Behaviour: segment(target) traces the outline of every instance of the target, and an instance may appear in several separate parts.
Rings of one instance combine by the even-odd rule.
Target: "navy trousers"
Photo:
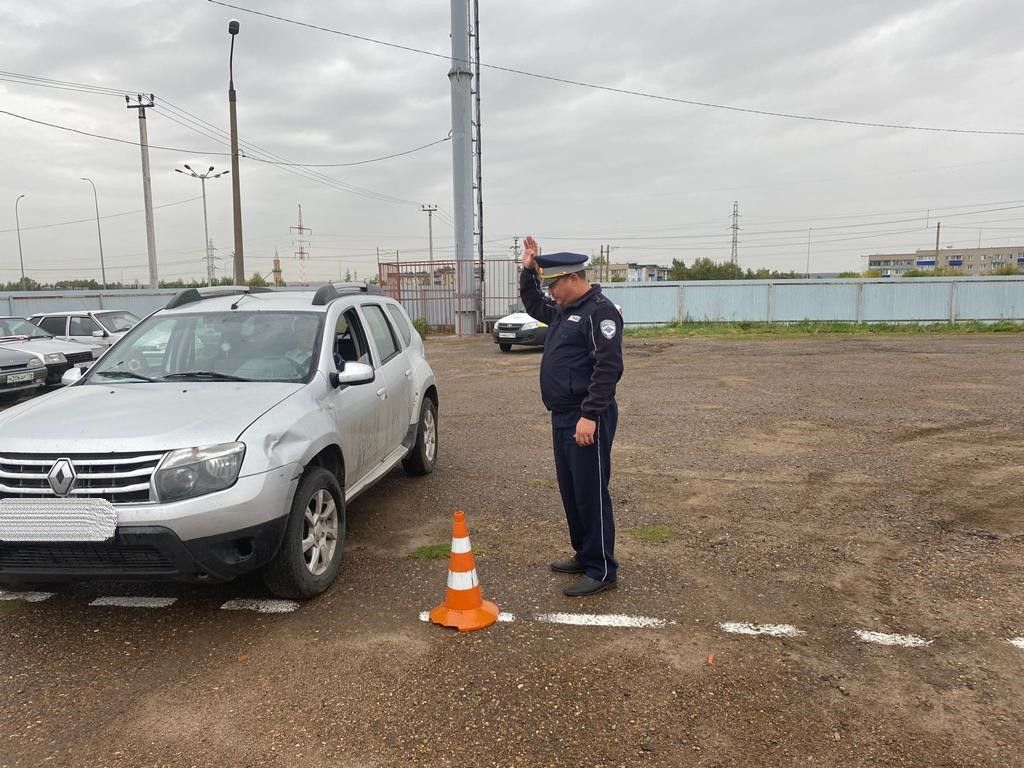
[[[617,579],[617,562],[614,556],[615,529],[611,498],[608,490],[611,470],[611,449],[617,425],[617,406],[614,401],[598,421],[594,444],[586,447],[577,446],[574,436],[576,425],[581,415],[579,410],[552,413],[553,447],[557,480],[568,524],[570,539],[576,558],[585,568],[587,576],[602,581],[613,581]]]

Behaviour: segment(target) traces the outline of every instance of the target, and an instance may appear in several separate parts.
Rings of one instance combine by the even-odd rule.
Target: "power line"
[[[31,226],[20,226],[21,231],[35,230],[52,228],[83,223],[93,223],[95,220],[95,216],[85,219],[81,219]],[[141,213],[144,213],[144,209],[137,209],[135,210],[105,215],[99,218],[103,220]],[[171,207],[194,201],[200,200],[202,196],[197,196],[175,202],[154,206],[154,209]],[[16,229],[1,229],[0,234],[12,232],[16,232]]]
[[[959,134],[984,135],[1024,136],[1024,131],[965,129],[853,120],[790,113],[754,108],[739,107],[607,86],[491,64],[481,64],[482,67],[513,74],[590,89],[675,103],[763,116],[863,127]],[[447,60],[455,60],[449,55],[389,42],[283,17],[217,0],[208,0],[208,2],[277,21],[405,51]]]

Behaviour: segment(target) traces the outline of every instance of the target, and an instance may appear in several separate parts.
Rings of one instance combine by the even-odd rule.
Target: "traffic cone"
[[[454,627],[464,632],[485,628],[497,620],[499,609],[495,604],[482,598],[482,590],[479,584],[464,513],[460,510],[455,512],[445,602],[433,609],[429,615],[431,622],[445,626]]]

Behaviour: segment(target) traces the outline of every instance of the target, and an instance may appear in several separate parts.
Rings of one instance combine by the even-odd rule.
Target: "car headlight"
[[[66,357],[61,353],[51,353],[45,355],[43,358],[43,362],[48,365],[55,364],[62,364],[67,362]]]
[[[245,445],[239,441],[193,448],[175,450],[166,455],[155,475],[155,487],[158,499],[163,502],[182,500],[229,488],[237,479],[245,452]]]
[[[538,328],[540,325],[539,321],[534,320],[526,322],[521,326],[522,330],[530,330]]]
[[[103,351],[102,349],[94,347],[91,351],[92,355],[92,359],[94,360],[98,359],[101,355]]]

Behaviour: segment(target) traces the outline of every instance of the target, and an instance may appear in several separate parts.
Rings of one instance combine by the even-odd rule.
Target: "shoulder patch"
[[[611,340],[616,334],[617,330],[615,322],[612,320],[601,320],[599,327],[602,334],[606,339]]]

